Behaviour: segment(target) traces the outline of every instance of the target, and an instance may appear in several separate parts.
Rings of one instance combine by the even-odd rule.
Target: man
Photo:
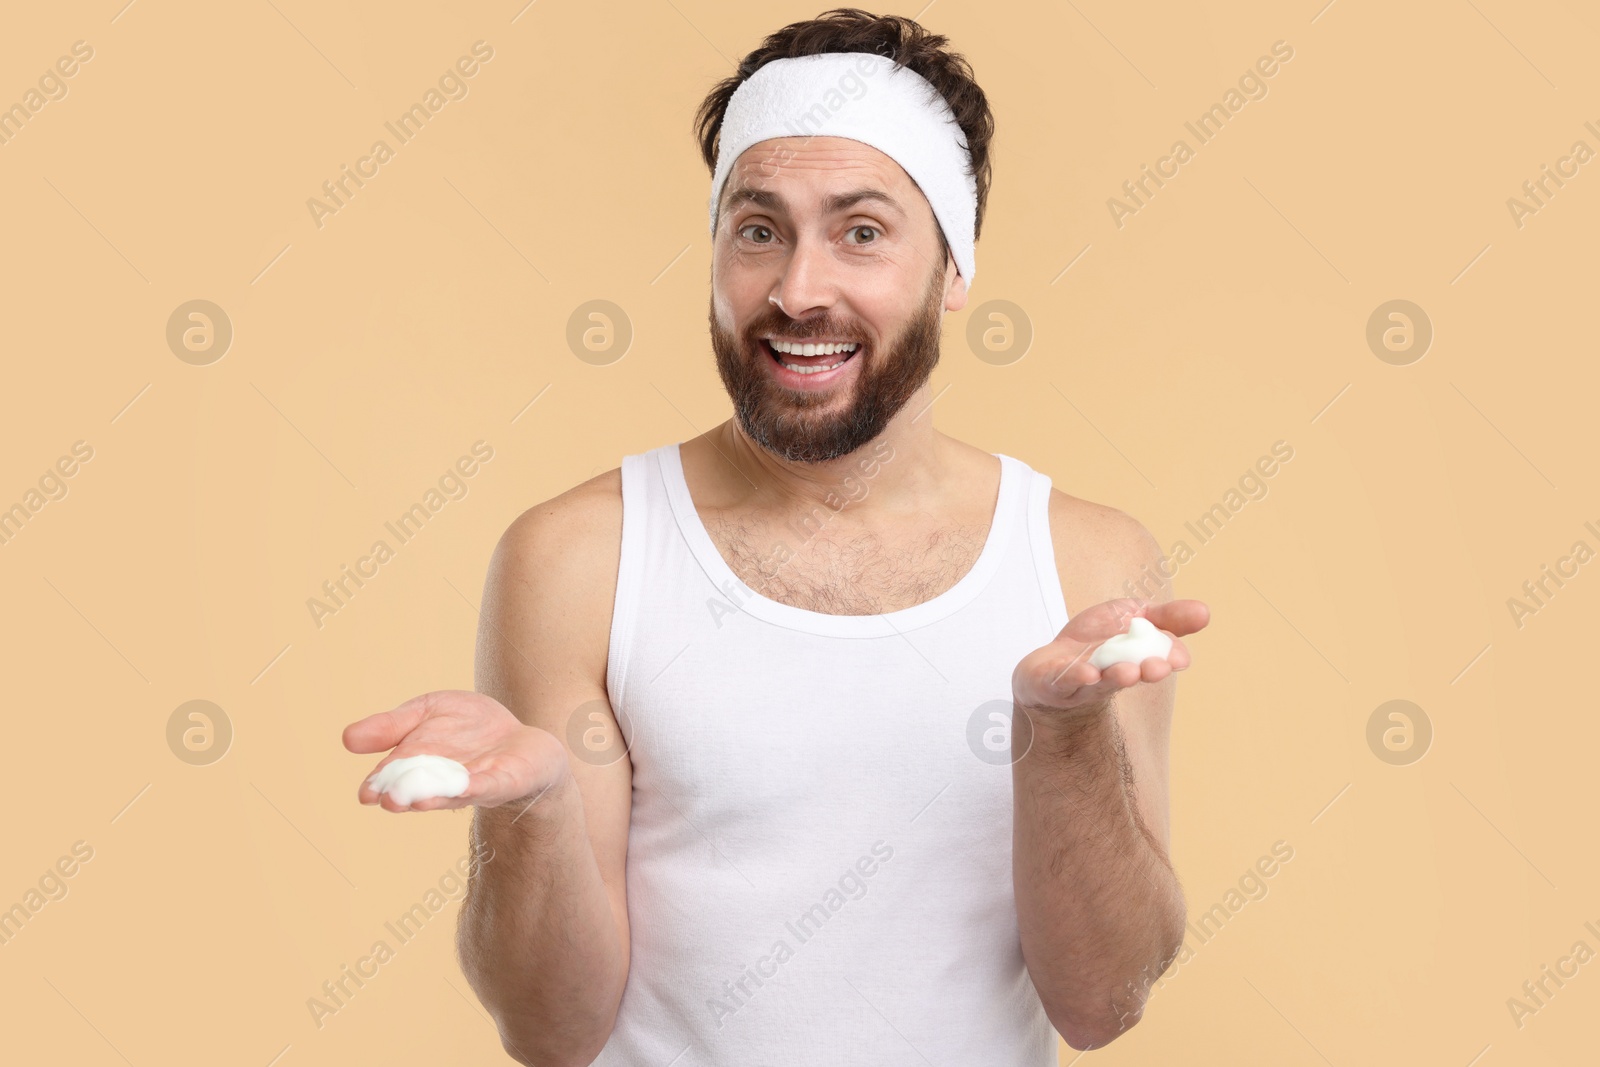
[[[913,22],[844,8],[773,34],[701,108],[703,147],[713,167],[711,341],[735,417],[695,439],[649,451],[522,514],[499,541],[485,588],[475,693],[435,691],[349,726],[343,739],[352,752],[449,756],[471,771],[466,793],[401,804],[363,784],[359,799],[393,811],[475,806],[475,844],[496,858],[476,871],[459,920],[462,969],[497,1023],[506,1052],[524,1064],[658,1067],[766,1062],[1054,1065],[1056,1030],[1076,1049],[1100,1047],[1131,1027],[1181,943],[1185,904],[1169,862],[1167,750],[1176,671],[1190,662],[1180,639],[1164,654],[1096,669],[1090,655],[1139,615],[1176,638],[1207,624],[1203,603],[1121,595],[1161,554],[1149,532],[1123,513],[1060,493],[1041,472],[938,433],[929,414],[942,314],[965,306],[987,180],[988,108],[962,60]],[[817,127],[784,136],[800,113]]]

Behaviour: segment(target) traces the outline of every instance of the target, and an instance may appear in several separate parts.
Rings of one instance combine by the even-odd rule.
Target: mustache
[[[795,320],[780,315],[760,319],[745,329],[746,340],[753,345],[766,336],[777,335],[786,339],[803,341],[815,338],[825,338],[857,343],[864,346],[868,343],[861,332],[825,318]]]

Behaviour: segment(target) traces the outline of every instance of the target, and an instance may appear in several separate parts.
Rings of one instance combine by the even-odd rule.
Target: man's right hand
[[[569,773],[565,744],[548,731],[523,724],[501,702],[478,692],[443,689],[413,697],[391,710],[372,715],[346,726],[341,739],[350,752],[362,754],[393,750],[363,778],[357,797],[364,804],[378,804],[392,812],[450,809],[471,805],[489,808],[520,801],[525,806]],[[464,764],[470,776],[466,792],[455,798],[438,797],[419,800],[410,805],[397,805],[389,795],[377,793],[368,782],[372,774],[394,759],[425,754],[443,756]]]

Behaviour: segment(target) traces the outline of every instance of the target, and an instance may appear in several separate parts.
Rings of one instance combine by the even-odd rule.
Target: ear
[[[947,279],[947,288],[944,306],[947,311],[961,311],[965,306],[968,299],[967,279],[956,270],[952,255],[948,261],[946,269]]]

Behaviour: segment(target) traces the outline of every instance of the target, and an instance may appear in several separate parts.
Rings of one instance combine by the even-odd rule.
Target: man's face
[[[744,432],[768,452],[791,461],[820,462],[847,455],[876,438],[928,378],[938,360],[942,312],[965,306],[966,284],[940,248],[938,225],[921,190],[892,159],[870,146],[846,138],[818,137],[766,140],[742,153],[724,187],[713,253],[710,329],[719,372]],[[852,352],[812,355],[777,352],[771,342],[855,344]]]

